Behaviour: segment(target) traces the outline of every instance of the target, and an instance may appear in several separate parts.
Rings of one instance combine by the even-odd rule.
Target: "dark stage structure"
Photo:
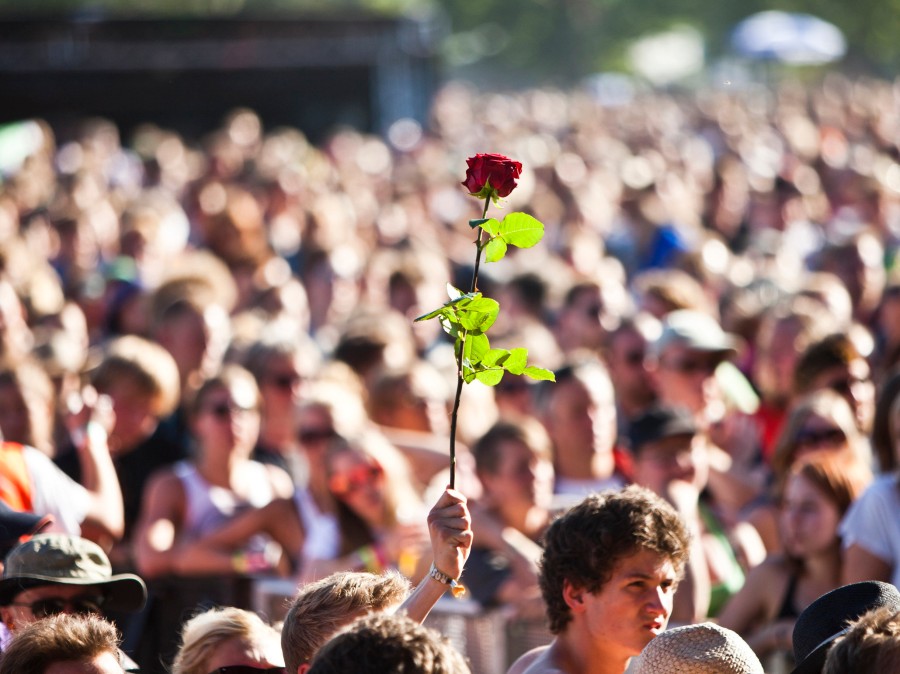
[[[423,122],[436,81],[435,50],[439,23],[433,19],[391,18],[357,15],[298,18],[259,18],[140,20],[85,18],[66,19],[0,18],[0,123],[37,116],[63,126],[67,120],[96,114],[114,120],[125,131],[147,121],[194,136],[218,125],[228,111],[241,106],[257,111],[268,129],[282,124],[297,127],[316,140],[338,125],[351,125],[363,131],[383,132],[395,120],[409,117]]]

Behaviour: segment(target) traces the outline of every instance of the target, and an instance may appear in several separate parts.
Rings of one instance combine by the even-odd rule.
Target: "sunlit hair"
[[[835,333],[809,345],[802,354],[796,364],[794,373],[793,386],[795,394],[802,395],[809,393],[813,383],[823,371],[834,367],[845,366],[862,357],[858,349],[849,335],[845,333]]]
[[[214,608],[194,616],[183,625],[181,636],[182,643],[172,665],[172,674],[207,674],[209,660],[225,641],[236,640],[267,652],[278,647],[280,636],[277,630],[263,621],[256,613],[233,607]]]
[[[646,488],[633,485],[619,491],[606,491],[589,496],[552,523],[545,536],[545,549],[541,560],[539,580],[542,594],[546,604],[550,630],[555,634],[561,632],[572,619],[572,613],[564,597],[565,582],[576,588],[582,588],[591,593],[599,592],[614,574],[617,565],[625,558],[644,550],[652,551],[668,558],[678,575],[682,573],[689,553],[689,535],[682,519],[668,503]]]
[[[791,466],[785,481],[786,484],[791,478],[800,477],[806,480],[836,506],[839,514],[843,516],[851,505],[872,481],[872,473],[867,464],[863,463],[851,452],[818,452],[801,458]]]
[[[283,623],[281,644],[287,670],[296,673],[301,665],[309,662],[321,646],[325,644],[338,630],[360,616],[375,611],[383,611],[397,606],[405,600],[411,589],[409,581],[399,573],[391,572],[380,575],[364,572],[340,572],[301,587],[291,603]]]
[[[153,415],[159,418],[169,415],[178,405],[180,394],[180,380],[177,366],[172,356],[160,345],[134,335],[129,335],[115,339],[107,345],[102,361],[92,375],[92,383],[100,393],[104,393],[117,382],[124,379],[134,384],[137,389],[150,400]]]
[[[212,392],[224,389],[230,391],[234,385],[249,387],[254,393],[255,405],[257,409],[260,404],[260,396],[258,387],[255,379],[251,373],[242,367],[234,364],[225,364],[218,373],[204,380],[190,399],[190,415],[196,417],[199,413]]]
[[[882,606],[869,611],[850,624],[849,629],[844,635],[836,639],[829,651],[822,670],[822,674],[844,674],[848,672],[893,672],[900,671],[900,612],[896,612],[892,607]]]
[[[63,613],[55,615],[36,621],[17,630],[15,638],[7,647],[0,662],[0,674],[19,674],[44,672],[52,663],[91,660],[106,653],[112,654],[116,660],[120,660],[119,639],[115,625],[94,614],[80,615]]]
[[[445,637],[435,630],[422,625],[403,614],[393,615],[375,614],[358,619],[346,630],[327,643],[316,656],[309,671],[310,674],[331,674],[337,672],[355,672],[359,674],[381,674],[385,672],[415,672],[419,674],[472,674],[464,658]]]
[[[494,474],[498,471],[502,454],[501,446],[507,442],[518,442],[524,445],[536,456],[547,461],[552,461],[551,442],[549,437],[541,424],[533,419],[523,418],[512,421],[501,421],[492,426],[485,434],[474,443],[471,450],[476,464],[476,469],[478,473]]]
[[[776,442],[772,460],[772,466],[777,486],[781,485],[797,454],[797,438],[809,418],[817,416],[833,424],[843,432],[846,439],[846,448],[867,464],[870,454],[864,438],[857,427],[854,413],[846,399],[830,389],[823,389],[814,392],[801,399],[792,407],[784,426]]]

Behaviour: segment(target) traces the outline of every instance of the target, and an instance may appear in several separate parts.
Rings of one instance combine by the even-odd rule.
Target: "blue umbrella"
[[[785,63],[803,65],[813,65],[833,62],[843,57],[846,51],[846,41],[840,29],[823,19],[807,14],[772,11],[765,11],[747,17],[736,25],[731,37],[731,45],[737,53],[751,59],[780,61]]]

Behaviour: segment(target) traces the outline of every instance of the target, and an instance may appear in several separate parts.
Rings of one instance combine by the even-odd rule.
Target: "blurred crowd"
[[[762,659],[790,658],[793,621],[816,598],[848,581],[900,579],[900,527],[896,524],[900,373],[900,280],[894,257],[900,235],[900,89],[896,83],[828,75],[821,82],[686,92],[643,92],[613,104],[586,89],[483,92],[454,81],[437,91],[427,124],[398,120],[383,137],[340,128],[316,144],[295,128],[268,129],[251,110],[235,110],[208,137],[193,139],[147,124],[125,139],[111,121],[89,118],[54,128],[38,119],[7,126],[0,134],[0,368],[1,498],[14,509],[54,515],[50,528],[94,540],[106,550],[116,573],[137,573],[148,582],[149,600],[142,612],[116,617],[128,651],[148,673],[173,660],[184,619],[208,605],[248,605],[242,578],[278,575],[306,586],[336,572],[396,570],[418,583],[432,561],[425,515],[447,485],[449,417],[456,381],[454,350],[437,322],[412,322],[447,301],[447,283],[468,290],[475,258],[469,219],[481,217],[481,203],[460,187],[468,155],[501,152],[525,165],[518,186],[491,216],[523,210],[545,223],[544,241],[480,269],[479,290],[502,305],[491,344],[528,349],[530,363],[556,371],[556,384],[506,375],[498,386],[466,385],[459,414],[457,488],[469,498],[475,541],[463,580],[476,602],[538,621],[545,612],[537,580],[543,533],[556,514],[593,491],[639,483],[671,502],[694,534],[690,560],[671,618],[684,625],[712,618],[743,636]]]

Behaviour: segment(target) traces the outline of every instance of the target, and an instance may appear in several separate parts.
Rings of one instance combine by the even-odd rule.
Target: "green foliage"
[[[416,318],[416,322],[438,318],[445,332],[455,340],[455,352],[460,362],[462,379],[466,384],[476,380],[491,386],[498,384],[507,372],[513,375],[524,375],[537,380],[555,380],[552,371],[527,365],[527,350],[523,348],[506,349],[492,349],[486,332],[494,323],[500,311],[499,303],[476,292],[466,293],[448,283],[449,301],[440,308]],[[543,238],[544,228],[542,223],[530,215],[516,212],[508,214],[501,222],[494,218],[483,218],[469,221],[472,228],[480,228],[488,237],[486,241],[478,240],[479,253],[484,252],[486,262],[496,262],[504,257],[509,244],[523,249],[533,247]]]

